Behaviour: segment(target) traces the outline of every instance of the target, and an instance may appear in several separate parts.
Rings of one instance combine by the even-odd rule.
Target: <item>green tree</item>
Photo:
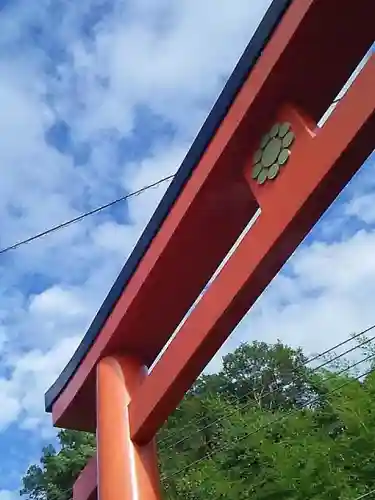
[[[165,500],[210,500],[304,500],[308,498],[323,500],[352,500],[375,487],[375,375],[371,374],[359,381],[354,372],[342,373],[345,363],[318,370],[307,367],[306,359],[300,350],[294,350],[277,342],[274,346],[256,342],[242,345],[233,353],[224,357],[222,370],[217,374],[204,376],[199,379],[158,435],[160,464]],[[93,436],[63,430],[59,435],[61,450],[57,452],[51,446],[44,449],[40,465],[30,467],[24,479],[23,494],[34,500],[70,500],[74,481],[95,449]],[[365,354],[373,352],[367,345]]]
[[[285,409],[304,406],[306,400],[312,397],[317,391],[317,387],[313,384],[312,371],[307,365],[307,359],[300,348],[296,350],[284,345],[279,341],[272,345],[256,341],[250,344],[244,343],[233,352],[223,357],[223,369],[217,374],[201,377],[193,388],[192,393],[196,395],[204,395],[209,392],[214,395],[223,395],[233,400],[239,400],[243,402],[252,401],[261,408],[272,410],[279,409]]]
[[[74,482],[90,457],[95,453],[95,437],[91,434],[75,431],[62,430],[58,434],[58,438],[60,449],[58,453],[51,444],[43,449],[40,465],[32,465],[27,471],[23,479],[23,487],[20,493],[31,499],[38,500],[68,500],[72,498],[72,490]]]

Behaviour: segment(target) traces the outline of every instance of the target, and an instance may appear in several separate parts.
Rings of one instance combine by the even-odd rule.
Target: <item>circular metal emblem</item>
[[[281,168],[287,163],[290,155],[290,149],[295,139],[295,135],[291,129],[291,124],[286,122],[275,124],[268,133],[263,136],[260,143],[260,148],[255,153],[253,159],[253,163],[252,178],[256,180],[260,184],[264,184],[268,180],[275,179],[279,173]]]

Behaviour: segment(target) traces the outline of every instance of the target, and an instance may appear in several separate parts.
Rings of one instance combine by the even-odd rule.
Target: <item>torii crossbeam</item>
[[[87,500],[98,495],[101,500],[158,500],[160,495],[154,436],[200,373],[306,235],[375,148],[375,56],[371,55],[352,85],[323,126],[317,127],[318,122],[374,41],[375,0],[274,0],[153,216],[76,352],[46,396],[46,410],[51,412],[55,426],[97,432],[97,457],[91,461],[78,479],[74,489],[75,500]],[[251,219],[260,210],[258,217],[149,373],[147,369],[158,357],[191,306]]]

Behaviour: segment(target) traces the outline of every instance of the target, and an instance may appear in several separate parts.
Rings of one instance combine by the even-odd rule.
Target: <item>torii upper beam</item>
[[[52,411],[54,423],[59,426],[92,431],[96,428],[96,398],[97,366],[104,357],[125,355],[146,366],[153,363],[191,306],[249,221],[260,208],[261,214],[151,372],[138,385],[128,406],[130,435],[133,441],[142,445],[149,442],[197,376],[322,214],[344,187],[375,147],[375,57],[371,56],[347,94],[322,128],[317,128],[317,123],[374,41],[375,1],[371,0],[352,2],[340,0],[274,0],[136,247],[74,356],[46,395],[46,411]]]

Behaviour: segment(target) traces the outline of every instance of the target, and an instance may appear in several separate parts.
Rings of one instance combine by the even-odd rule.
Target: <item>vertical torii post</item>
[[[57,426],[97,432],[98,462],[92,460],[77,480],[74,490],[75,500],[85,500],[96,497],[98,482],[100,499],[153,500],[160,498],[154,436],[201,371],[299,244],[375,147],[375,55],[371,56],[350,89],[321,129],[316,124],[374,41],[375,0],[344,2],[340,0],[274,0],[150,222],[74,356],[46,395],[46,406]],[[259,209],[260,215],[148,375],[145,368],[154,362],[194,301],[249,221]]]
[[[125,356],[104,357],[97,365],[97,445],[98,491],[100,500],[111,500],[115,498],[128,499],[141,499],[156,500],[160,498],[156,451],[154,440],[140,446],[130,439],[130,425],[128,413],[129,404],[132,396],[141,385],[147,373],[146,368],[139,360]]]

